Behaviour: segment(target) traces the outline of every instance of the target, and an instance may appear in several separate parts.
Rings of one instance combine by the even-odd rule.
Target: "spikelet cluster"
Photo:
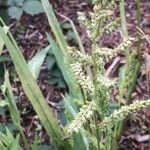
[[[134,39],[132,38],[128,38],[128,39],[121,43],[118,47],[113,50],[118,53],[118,52],[123,51],[128,47],[130,47],[132,44]]]
[[[105,0],[94,0],[94,5],[93,12],[89,12],[90,19],[88,20],[84,13],[78,13],[80,22],[86,29],[90,39],[92,43],[92,56],[85,54],[84,54],[79,51],[74,47],[68,47],[68,54],[72,59],[73,60],[70,66],[78,83],[82,89],[85,95],[87,104],[83,106],[75,119],[67,128],[68,131],[71,135],[74,131],[78,131],[86,122],[87,118],[90,118],[93,114],[93,110],[99,112],[100,116],[106,116],[109,109],[111,96],[112,87],[116,84],[105,76],[105,63],[109,62],[112,58],[116,56],[121,52],[125,50],[127,46],[131,45],[131,40],[129,39],[120,44],[117,48],[113,49],[108,48],[99,46],[98,41],[103,35],[104,34],[114,31],[120,24],[120,19],[113,20],[113,13],[112,8],[114,8],[115,4],[116,3],[112,0],[109,1]],[[87,67],[91,69],[90,70],[93,74],[93,78],[88,74]]]
[[[104,118],[104,119],[99,125],[100,132],[101,131],[106,131],[107,128],[111,128],[118,122],[125,119],[128,116],[135,112],[136,112],[141,109],[145,107],[149,107],[150,105],[150,98],[149,100],[139,101],[137,101],[132,104],[128,106],[122,106],[119,110],[115,110],[109,117]]]
[[[120,18],[117,18],[117,19],[113,21],[103,28],[101,35],[102,35],[108,34],[116,30],[116,28],[120,27]]]
[[[77,50],[77,48],[73,47],[68,47],[68,51],[67,52],[71,57],[72,59],[73,57],[74,61],[87,65],[92,65],[93,62],[92,61],[91,55],[90,57],[88,54],[84,54]]]
[[[84,91],[85,93],[89,93],[91,96],[93,92],[94,94],[94,88],[93,84],[90,79],[89,76],[86,76],[83,71],[82,64],[80,62],[76,62],[72,64],[71,63],[71,67],[74,73],[76,79],[78,83]]]
[[[94,101],[90,101],[92,102],[87,102],[87,104],[82,106],[80,109],[80,111],[76,117],[72,122],[72,123],[68,125],[67,130],[70,135],[74,132],[78,132],[80,128],[82,128],[85,123],[86,123],[88,119],[90,119],[93,114],[93,110],[95,106]]]
[[[94,123],[93,118],[95,118],[95,114],[99,114],[101,121],[98,126],[100,132],[104,132],[110,134],[112,133],[112,127],[118,122],[124,119],[132,113],[137,111],[146,106],[150,106],[150,100],[144,101],[138,101],[128,106],[122,106],[120,110],[116,110],[108,117],[107,117],[110,106],[112,88],[114,87],[116,83],[115,80],[111,80],[105,76],[105,63],[109,62],[113,58],[117,56],[120,52],[125,52],[126,48],[131,46],[133,39],[131,38],[124,40],[119,46],[114,49],[106,48],[108,47],[103,47],[98,44],[100,39],[103,35],[111,32],[118,28],[120,24],[120,19],[113,20],[113,13],[112,9],[114,9],[115,5],[115,0],[93,0],[94,7],[92,12],[89,13],[89,21],[84,13],[78,13],[80,22],[86,29],[88,35],[92,43],[91,47],[92,52],[92,56],[82,53],[73,47],[68,47],[68,54],[72,59],[70,66],[75,78],[83,91],[86,103],[81,107],[79,112],[76,117],[66,128],[68,132],[69,136],[76,132],[80,131],[82,128],[86,129],[81,132],[86,131],[88,136],[88,131],[86,127],[87,120],[88,122],[89,131],[97,131],[97,127]],[[105,136],[105,141],[107,146],[106,149],[110,149],[110,145],[112,136]],[[93,136],[92,132],[89,133],[89,139],[91,136],[91,142],[97,146],[95,137]],[[129,86],[131,81],[127,80],[120,86],[125,86],[125,87]],[[129,66],[129,71],[132,76],[132,67]],[[89,68],[92,73],[92,79],[88,71]],[[133,53],[132,59],[138,55]],[[137,64],[135,62],[131,64]],[[126,91],[120,91],[123,93]],[[124,87],[121,89],[125,89]]]
[[[90,21],[87,19],[84,13],[78,13],[79,17],[79,20],[82,25],[86,28],[87,32],[88,35],[92,42],[93,41],[98,41],[98,39],[104,35],[104,34],[109,33],[113,31],[118,27],[120,26],[120,19],[112,20],[113,13],[112,9],[114,8],[115,4],[114,0],[110,0],[112,1],[93,1],[94,6],[93,10],[94,11],[89,13],[91,19],[90,20]],[[111,23],[107,23],[110,22],[111,20]]]
[[[98,86],[96,93],[96,98],[95,102],[96,104],[96,108],[101,115],[107,114],[108,110],[109,110],[111,95],[112,87],[116,86],[115,85],[115,81],[111,81],[111,80],[104,76],[99,76],[97,80],[97,84]]]
[[[98,60],[96,60],[99,65],[102,63],[103,65],[111,60],[114,56],[113,49],[107,48],[108,47],[100,48],[97,44],[95,47],[95,51],[96,59]]]
[[[99,46],[97,43],[94,47],[95,51],[94,50],[95,56],[95,57],[97,65],[98,73],[100,74],[104,74],[105,70],[104,66],[105,66],[106,63],[110,62],[110,60],[111,60],[115,57],[122,52],[124,53],[127,47],[130,47],[132,44],[132,40],[134,40],[130,38],[128,39],[123,42],[118,46],[114,49],[112,49],[105,47],[99,47]]]

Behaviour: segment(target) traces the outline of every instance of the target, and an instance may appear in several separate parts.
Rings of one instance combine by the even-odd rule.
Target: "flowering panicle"
[[[150,105],[150,98],[149,100],[139,101],[137,101],[130,105],[126,106],[122,106],[119,110],[115,110],[109,117],[104,118],[104,120],[98,125],[101,132],[102,131],[106,131],[107,128],[111,128],[118,122],[125,119],[126,117],[135,112],[136,112],[141,109],[145,107],[149,107]]]
[[[66,128],[70,136],[75,132],[78,132],[80,129],[85,127],[85,131],[88,119],[88,126],[91,131],[97,132],[97,125],[95,125],[93,119],[94,119],[99,116],[102,120],[100,124],[98,124],[99,131],[111,134],[114,124],[122,120],[134,112],[146,106],[150,106],[150,100],[138,102],[138,101],[128,106],[124,106],[120,109],[115,111],[108,117],[107,117],[110,106],[111,100],[111,95],[112,89],[116,83],[113,79],[112,81],[105,76],[105,63],[109,62],[113,58],[117,56],[121,52],[125,52],[126,48],[131,46],[133,39],[129,38],[123,41],[119,46],[114,49],[103,47],[98,44],[100,39],[103,35],[111,32],[118,28],[120,24],[120,19],[113,20],[113,13],[112,9],[115,5],[115,0],[93,0],[94,7],[92,12],[89,13],[89,21],[86,17],[84,13],[78,13],[80,22],[86,29],[89,37],[91,41],[92,56],[87,55],[82,53],[73,47],[68,47],[68,53],[71,57],[73,61],[71,63],[71,68],[78,83],[83,90],[85,100],[85,104],[81,107],[79,112],[76,117]],[[123,96],[124,92],[126,87],[130,86],[131,82],[133,81],[129,78],[122,82],[121,86],[123,86],[121,91]],[[112,136],[105,136],[105,141],[106,145],[106,149],[110,149],[110,145]],[[132,75],[133,71],[133,66],[127,66],[130,73],[128,73]],[[137,57],[136,53],[132,53],[132,58],[130,61],[138,60],[134,57]],[[134,62],[130,64],[137,64]],[[95,145],[93,140],[93,145]]]
[[[80,63],[82,63],[88,65],[92,65],[93,62],[92,61],[91,55],[90,57],[88,54],[84,54],[79,51],[74,47],[68,47],[68,52],[67,52],[74,60],[74,61],[78,62],[77,61]]]
[[[89,76],[85,76],[85,75],[82,68],[82,64],[78,62],[71,64],[71,67],[74,73],[75,77],[76,78],[78,83],[81,87],[85,93],[87,93],[91,95],[94,93],[94,88],[93,84],[90,79]]]
[[[108,62],[114,57],[116,56],[116,53],[114,53],[114,50],[106,47],[102,48],[100,48],[97,46],[95,50],[96,58],[97,56],[97,61],[99,61],[101,59],[100,63],[104,62],[102,63],[104,64]]]
[[[103,28],[101,35],[110,34],[108,33],[115,31],[119,26],[120,28],[120,18],[117,18],[117,19],[113,21]]]
[[[86,28],[87,35],[90,37],[91,31],[91,25],[89,24],[91,24],[90,20],[88,20],[83,12],[79,12],[77,13],[78,15],[78,20],[79,20],[81,25]]]
[[[128,38],[128,39],[122,42],[118,47],[113,50],[117,53],[119,53],[121,51],[125,51],[126,48],[131,46],[133,42],[132,43],[133,39],[134,38]]]
[[[100,10],[100,12],[94,12],[90,13],[91,19],[91,27],[88,28],[91,29],[90,32],[90,36],[89,36],[91,40],[92,41],[97,42],[99,39],[100,38],[102,37],[104,30],[103,32],[104,26],[103,28],[105,22],[106,23],[109,19],[111,15],[112,17],[113,12],[110,10]],[[106,31],[106,28],[105,29]]]
[[[93,4],[96,5],[98,5],[100,8],[104,7],[108,8],[112,8],[115,4],[115,0],[93,0]]]
[[[97,79],[97,85],[98,87],[96,93],[96,101],[95,99],[96,107],[97,111],[102,115],[107,114],[107,113],[109,109],[110,104],[111,94],[112,87],[116,86],[115,85],[115,83],[116,82],[112,81],[106,77],[104,76],[99,76]]]
[[[126,47],[130,47],[132,43],[131,39],[127,39],[127,40],[120,44],[119,46],[114,49],[109,48],[105,47],[99,47],[99,45],[96,45],[95,48],[95,53],[97,61],[98,64],[100,65],[104,64],[103,65],[108,62],[115,57],[120,53],[125,51]]]
[[[92,44],[92,58],[93,64],[90,65],[94,66],[94,72],[98,73],[93,75],[97,77],[94,80],[94,83],[92,84],[93,90],[93,95],[95,99],[96,108],[101,114],[106,115],[107,112],[109,107],[110,101],[110,97],[111,89],[112,88],[108,87],[108,82],[112,83],[105,77],[105,69],[104,67],[107,62],[118,54],[119,51],[125,47],[127,42],[121,45],[117,48],[114,51],[113,49],[100,47],[98,44],[98,40],[103,36],[103,34],[112,32],[113,31],[120,25],[120,20],[119,18],[113,21],[113,16],[114,12],[111,10],[113,9],[115,5],[115,1],[114,0],[110,0],[109,2],[106,0],[94,0],[93,2],[94,6],[93,8],[93,12],[89,12],[90,20],[87,19],[84,13],[78,13],[80,22],[86,29],[91,40]],[[72,57],[76,57],[78,62],[79,58],[79,55],[75,54],[77,55]]]
[[[78,132],[83,126],[87,121],[87,120],[91,118],[92,115],[93,117],[93,110],[95,106],[94,103],[94,101],[90,101],[92,102],[86,102],[88,103],[84,105],[80,108],[80,112],[79,112],[76,117],[72,122],[72,123],[67,126],[67,130],[70,135],[74,132]]]
[[[78,13],[79,17],[78,18],[80,22],[86,29],[89,37],[93,42],[98,41],[99,38],[103,36],[103,34],[108,33],[115,30],[119,25],[120,23],[120,19],[117,19],[113,21],[112,20],[113,13],[112,8],[115,8],[112,6],[115,6],[115,2],[112,0],[108,2],[109,1],[105,1],[101,0],[103,1],[93,1],[94,6],[93,10],[94,11],[89,13],[90,17],[90,21],[87,19],[84,13]],[[111,21],[111,23],[110,24],[107,22]],[[107,24],[109,25],[106,25]]]

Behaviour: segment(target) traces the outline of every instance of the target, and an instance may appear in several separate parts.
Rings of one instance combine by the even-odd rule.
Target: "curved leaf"
[[[29,70],[27,64],[16,43],[10,32],[8,33],[9,37],[6,35],[2,27],[0,27],[0,35],[5,43],[9,51],[15,66],[17,72],[23,87],[24,91],[29,99],[35,110],[44,127],[46,128],[48,135],[50,135],[53,140],[53,141],[57,146],[65,144],[64,143],[64,140],[62,143],[62,138],[64,135],[64,134],[57,121],[53,113],[53,111],[48,105],[45,100],[41,91],[32,75]]]
[[[28,63],[28,67],[31,72],[31,73],[35,79],[38,79],[39,74],[41,69],[41,67],[45,59],[46,55],[50,48],[50,46],[47,47],[41,51],[36,54]]]

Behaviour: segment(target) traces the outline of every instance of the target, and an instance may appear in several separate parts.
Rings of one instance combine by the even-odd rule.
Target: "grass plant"
[[[80,12],[78,13],[80,22],[86,29],[88,36],[91,41],[91,49],[92,53],[91,55],[87,54],[83,50],[83,46],[78,35],[79,49],[75,47],[70,47],[64,37],[51,5],[48,0],[41,0],[42,4],[47,16],[48,20],[56,41],[47,32],[47,36],[54,55],[61,70],[65,80],[69,88],[69,92],[65,95],[63,95],[66,108],[65,113],[65,117],[67,121],[66,125],[59,123],[53,112],[53,109],[49,107],[35,79],[32,75],[24,58],[17,44],[10,31],[6,32],[5,29],[8,28],[1,20],[0,31],[0,37],[8,50],[12,59],[23,89],[40,120],[42,125],[46,130],[47,133],[52,140],[52,144],[56,150],[75,150],[79,149],[84,150],[112,150],[112,144],[118,144],[113,142],[117,135],[113,132],[118,128],[115,128],[118,124],[133,113],[145,107],[150,107],[150,100],[137,101],[131,104],[127,103],[127,106],[122,106],[118,109],[114,110],[114,112],[110,114],[111,104],[111,93],[113,88],[117,83],[117,79],[111,79],[105,76],[105,64],[117,56],[120,52],[126,54],[126,50],[132,45],[133,39],[125,35],[123,42],[113,49],[100,45],[99,41],[104,35],[109,34],[117,29],[120,25],[120,18],[114,19],[113,15],[114,7],[116,7],[115,0],[93,0],[93,11],[89,13],[90,19],[87,19],[85,14]],[[7,101],[5,102],[10,106],[11,117],[19,129],[19,132],[24,139],[24,148],[29,149],[38,148],[38,143],[33,146],[28,146],[28,141],[20,124],[20,118],[17,107],[15,103],[13,94],[9,80],[8,74],[6,71],[6,78],[3,86],[5,90],[3,93]],[[0,148],[10,148],[10,145],[15,146],[14,150],[20,149],[19,140],[19,135],[15,137],[6,127],[6,133],[0,133]],[[132,52],[131,56],[126,55],[131,66],[136,63],[140,63],[139,59],[132,61],[134,57],[137,58],[137,53]],[[135,80],[129,80],[127,88],[133,84],[134,84],[137,77],[133,71],[132,78]],[[6,139],[8,135],[11,137],[10,143],[7,143]],[[124,11],[122,17],[122,22],[124,22]],[[122,86],[123,93],[126,87],[127,86]],[[124,3],[121,3],[121,8],[123,8]],[[5,95],[6,89],[9,95]],[[128,78],[125,72],[125,79]],[[113,148],[117,149],[117,145]],[[78,50],[82,48],[82,51]]]

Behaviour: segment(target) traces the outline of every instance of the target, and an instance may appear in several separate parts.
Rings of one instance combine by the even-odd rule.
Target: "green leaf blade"
[[[33,15],[41,13],[44,11],[42,5],[40,1],[34,0],[35,1],[31,0],[27,0],[29,1],[25,1],[23,5],[23,10],[27,13],[33,16]]]
[[[63,53],[60,48],[59,48],[55,42],[48,33],[47,36],[48,40],[51,45],[52,51],[56,59],[60,69],[61,69],[61,71],[66,82],[69,88],[70,92],[74,97],[78,99],[82,99],[82,95],[79,87],[75,80],[71,75],[69,72],[69,68],[67,66],[65,61],[65,57]]]
[[[4,84],[6,87],[6,89],[7,97],[4,92],[5,98],[7,101],[9,107],[10,113],[12,120],[16,126],[20,129],[21,128],[20,121],[20,115],[16,105],[15,99],[11,86],[9,79],[9,76],[7,71],[5,74],[5,80]]]
[[[2,52],[3,51],[4,43],[3,39],[0,37],[0,56]],[[5,26],[3,28],[6,34],[9,30],[9,28]],[[1,18],[0,21],[1,23]]]
[[[36,54],[28,63],[28,67],[31,72],[31,73],[35,79],[38,79],[40,72],[41,67],[45,59],[46,55],[50,48],[50,46],[47,47],[41,51]]]
[[[23,14],[23,10],[19,7],[13,6],[8,9],[8,13],[11,18],[19,20],[20,19],[22,14]]]
[[[61,140],[64,134],[62,130],[59,126],[59,124],[54,116],[53,111],[48,105],[45,100],[42,93],[35,80],[28,69],[28,66],[17,45],[10,32],[9,33],[9,37],[5,34],[2,27],[0,27],[0,35],[3,39],[8,49],[13,61],[17,72],[19,77],[22,84],[22,86],[26,94],[34,108],[41,121],[43,125],[47,131],[48,135],[51,136],[55,144],[59,146],[60,145],[62,144],[62,140]]]

